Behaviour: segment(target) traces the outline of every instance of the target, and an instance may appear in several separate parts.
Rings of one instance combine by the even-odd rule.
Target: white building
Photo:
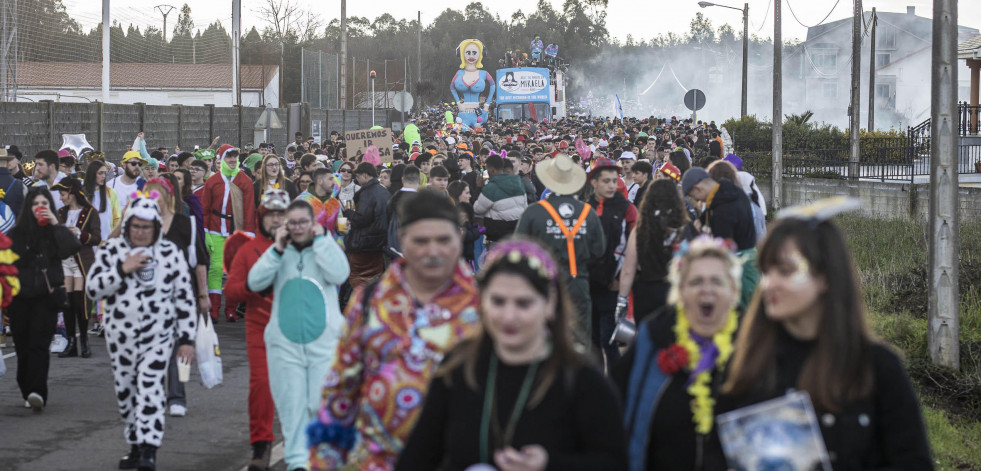
[[[932,19],[916,16],[914,7],[910,6],[905,13],[877,11],[874,94],[876,113],[876,128],[887,129],[891,126],[901,129],[921,122],[930,117],[930,87],[932,60]],[[785,86],[784,99],[797,103],[801,109],[814,111],[814,121],[823,121],[848,127],[847,111],[850,101],[852,42],[852,17],[809,28],[803,44],[799,71],[785,71]],[[861,104],[860,119],[863,129],[867,125],[869,90],[870,36],[863,27],[860,85]],[[958,66],[958,100],[967,100],[970,88],[970,71],[963,61]],[[978,29],[958,26],[958,43],[978,34]],[[865,11],[863,20],[866,25],[871,25],[871,11]],[[787,86],[795,81],[803,82],[801,87]]]
[[[112,63],[110,67],[110,94],[107,103],[120,104],[145,103],[149,105],[181,105],[196,106],[211,104],[220,107],[234,106],[235,102],[232,91],[232,64]],[[17,101],[93,102],[102,100],[102,63],[35,62],[20,62],[17,66]],[[241,104],[246,107],[279,106],[279,67],[272,65],[242,65],[241,70]]]

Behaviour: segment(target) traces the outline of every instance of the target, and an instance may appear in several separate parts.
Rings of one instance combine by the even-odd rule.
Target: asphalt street
[[[92,358],[59,358],[52,353],[49,383],[49,401],[43,412],[35,413],[26,408],[16,383],[16,359],[10,337],[2,351],[8,370],[6,376],[0,378],[0,470],[97,471],[118,469],[118,459],[128,451],[113,391],[113,379],[104,338],[94,337],[91,341]],[[251,458],[247,409],[248,381],[244,319],[231,324],[222,320],[216,325],[222,354],[224,383],[210,390],[199,384],[195,363],[190,382],[186,383],[188,414],[184,417],[167,417],[164,441],[157,455],[158,469],[163,471],[194,470],[244,470]],[[284,470],[280,429],[278,422],[273,427],[278,442],[273,451],[274,470]]]

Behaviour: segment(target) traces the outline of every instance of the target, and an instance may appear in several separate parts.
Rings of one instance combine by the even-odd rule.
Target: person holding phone
[[[286,212],[286,223],[275,230],[275,243],[263,253],[248,272],[247,288],[250,292],[260,293],[273,288],[273,297],[269,320],[264,333],[271,392],[284,437],[284,458],[289,470],[309,468],[305,429],[320,404],[320,386],[333,364],[344,322],[338,299],[338,287],[349,277],[350,269],[344,252],[333,237],[326,236],[325,227],[316,222],[313,207],[306,200],[296,200],[289,205]]]

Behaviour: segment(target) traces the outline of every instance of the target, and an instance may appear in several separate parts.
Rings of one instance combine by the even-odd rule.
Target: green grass
[[[863,283],[870,324],[879,336],[904,352],[908,370],[919,392],[928,433],[938,469],[981,470],[981,365],[981,249],[981,223],[971,222],[960,226],[960,320],[961,368],[957,372],[931,365],[927,344],[928,281],[926,268],[928,253],[928,232],[925,224],[911,221],[882,221],[853,216],[846,216],[835,220],[845,235]]]

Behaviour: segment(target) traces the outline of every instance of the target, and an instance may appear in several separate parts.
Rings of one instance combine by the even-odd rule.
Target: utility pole
[[[102,48],[103,52],[102,69],[102,102],[107,104],[110,94],[110,79],[111,81],[110,71],[110,0],[103,0],[102,5],[103,9],[102,14]]]
[[[852,101],[849,107],[850,125],[850,150],[848,174],[849,179],[855,180],[859,178],[860,145],[860,81],[861,49],[863,13],[861,0],[854,0],[853,23],[852,52],[851,89],[850,95]]]
[[[346,0],[341,0],[341,32],[340,72],[340,105],[341,109],[347,109],[347,32],[346,9]]]
[[[167,18],[170,12],[177,8],[171,5],[163,4],[153,7],[162,13],[163,19],[163,37],[164,43],[166,43],[167,29]]]
[[[236,105],[241,106],[240,71],[241,64],[240,60],[241,20],[241,0],[232,0],[232,29],[231,33],[232,39],[232,82],[233,100]],[[281,86],[279,92],[280,97],[283,95]],[[280,78],[285,71],[280,69]]]
[[[779,210],[782,206],[782,81],[782,42],[781,19],[781,5],[783,0],[774,0],[774,33],[773,42],[774,46],[773,73],[773,101],[772,136],[772,192],[771,203],[774,210]]]
[[[421,31],[422,27],[421,22],[421,11],[417,11],[417,23],[418,21],[417,30],[417,82],[421,82],[422,78],[421,47]]]
[[[931,91],[931,148],[929,280],[928,347],[932,363],[959,370],[959,314],[958,257],[959,242],[958,229],[959,221],[958,166],[957,63],[957,0],[934,0],[932,44]]]
[[[871,24],[870,27],[871,31],[870,36],[870,60],[869,93],[869,113],[867,130],[870,132],[874,130],[874,108],[875,100],[876,50],[875,38],[877,22],[876,10],[873,6],[870,20]]]
[[[18,23],[18,17],[17,0],[0,0],[0,101],[17,101],[17,49],[18,37],[17,33]]]
[[[744,26],[743,37],[742,68],[741,101],[741,118],[745,118],[748,113],[748,56],[749,34],[749,4],[744,2],[743,17]]]

